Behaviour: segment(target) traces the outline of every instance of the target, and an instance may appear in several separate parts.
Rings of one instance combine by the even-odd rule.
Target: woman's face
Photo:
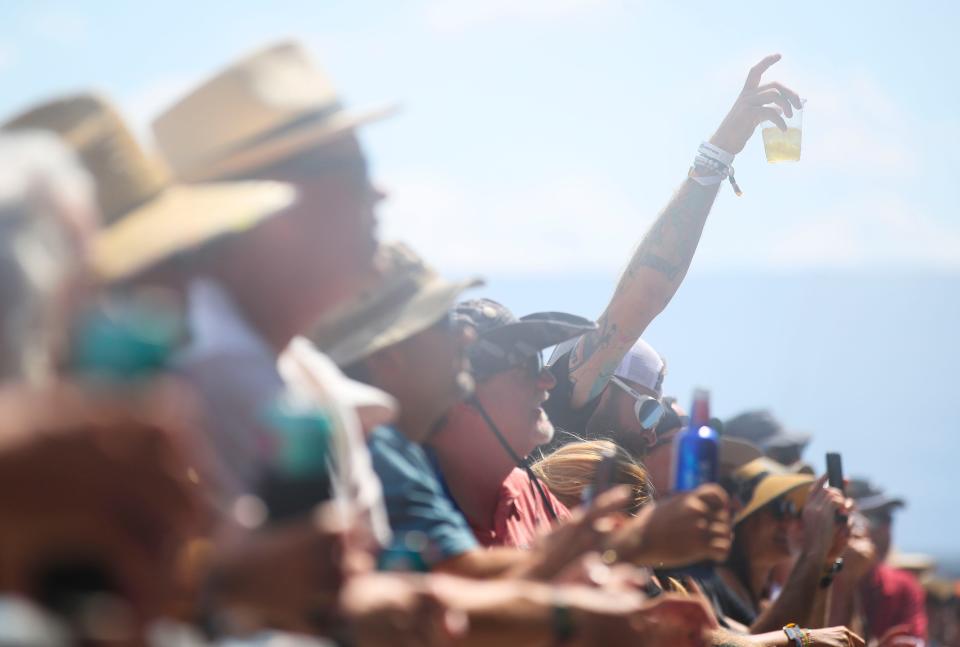
[[[736,532],[743,533],[747,553],[752,563],[767,566],[772,566],[794,557],[802,527],[799,520],[799,513],[792,508],[787,510],[777,500],[765,506],[744,520]]]

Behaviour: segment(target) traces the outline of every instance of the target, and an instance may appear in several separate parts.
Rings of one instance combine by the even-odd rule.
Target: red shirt
[[[525,470],[515,468],[502,483],[494,515],[492,528],[471,527],[478,541],[485,547],[506,546],[526,549],[531,547],[539,535],[550,528],[552,520],[535,486]],[[541,484],[544,492],[550,501],[558,519],[562,521],[570,517],[570,511],[550,491],[545,484]]]
[[[861,592],[867,623],[869,637],[880,639],[889,628],[902,624],[910,627],[910,635],[927,640],[927,621],[924,591],[914,576],[907,572],[893,568],[881,563],[869,573],[861,583]]]

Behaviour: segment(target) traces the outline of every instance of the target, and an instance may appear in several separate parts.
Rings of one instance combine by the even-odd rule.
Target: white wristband
[[[709,186],[721,183],[725,179],[723,175],[700,176],[690,174],[689,177],[693,180],[699,184],[703,186]]]
[[[699,147],[698,152],[706,157],[713,159],[727,166],[731,166],[735,156],[732,154],[708,142],[703,142]]]

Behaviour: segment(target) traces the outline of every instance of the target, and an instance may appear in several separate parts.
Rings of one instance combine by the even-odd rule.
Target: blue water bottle
[[[718,433],[709,426],[710,416],[709,391],[702,389],[695,389],[689,424],[677,437],[674,488],[676,492],[690,491],[705,483],[716,482],[718,478]]]

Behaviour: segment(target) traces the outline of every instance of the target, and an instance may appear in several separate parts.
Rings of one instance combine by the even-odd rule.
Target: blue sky
[[[353,106],[400,100],[405,113],[366,132],[378,176],[394,196],[383,212],[387,237],[402,236],[450,271],[553,273],[559,270],[615,272],[687,168],[698,143],[711,134],[732,101],[750,64],[777,50],[785,56],[769,75],[796,88],[807,100],[803,163],[768,167],[757,137],[735,163],[746,195],[738,200],[724,190],[697,260],[697,268],[919,267],[956,269],[960,264],[960,228],[955,207],[960,190],[952,175],[960,165],[960,91],[953,79],[960,56],[953,31],[960,9],[945,3],[812,2],[774,7],[766,3],[681,3],[599,0],[551,0],[448,2],[169,2],[151,6],[107,1],[86,3],[6,2],[0,36],[0,113],[55,92],[94,86],[112,95],[144,132],[152,115],[191,84],[238,55],[284,36],[299,37],[319,55]],[[530,255],[530,237],[564,254]],[[477,242],[465,250],[449,245],[453,233]]]
[[[706,230],[688,283],[649,335],[674,366],[670,379],[681,396],[705,379],[715,387],[721,413],[767,404],[803,428],[835,432],[840,450],[871,445],[859,470],[894,475],[893,484],[923,503],[905,513],[904,544],[948,553],[960,528],[936,513],[956,505],[939,483],[956,483],[952,462],[960,429],[952,406],[960,315],[960,182],[960,90],[957,83],[959,4],[938,2],[656,2],[640,0],[514,0],[391,2],[234,2],[4,2],[0,24],[0,116],[55,93],[94,87],[113,97],[144,136],[152,116],[185,90],[232,59],[283,37],[301,38],[333,76],[350,106],[400,101],[403,113],[364,132],[376,177],[392,196],[381,213],[385,238],[403,238],[449,274],[483,273],[519,311],[563,307],[594,316],[637,241],[683,177],[699,143],[713,132],[733,100],[750,65],[772,51],[785,57],[765,77],[785,82],[807,99],[802,162],[768,166],[756,136],[734,163],[745,195],[738,199],[724,186]],[[914,431],[896,413],[916,408],[923,401],[925,441],[904,453],[903,438]],[[700,300],[709,305],[709,335],[689,323]],[[733,361],[722,341],[739,344],[741,361]],[[868,423],[872,434],[844,430]],[[897,461],[906,455],[913,468],[904,472]],[[839,411],[846,398],[856,411]]]

